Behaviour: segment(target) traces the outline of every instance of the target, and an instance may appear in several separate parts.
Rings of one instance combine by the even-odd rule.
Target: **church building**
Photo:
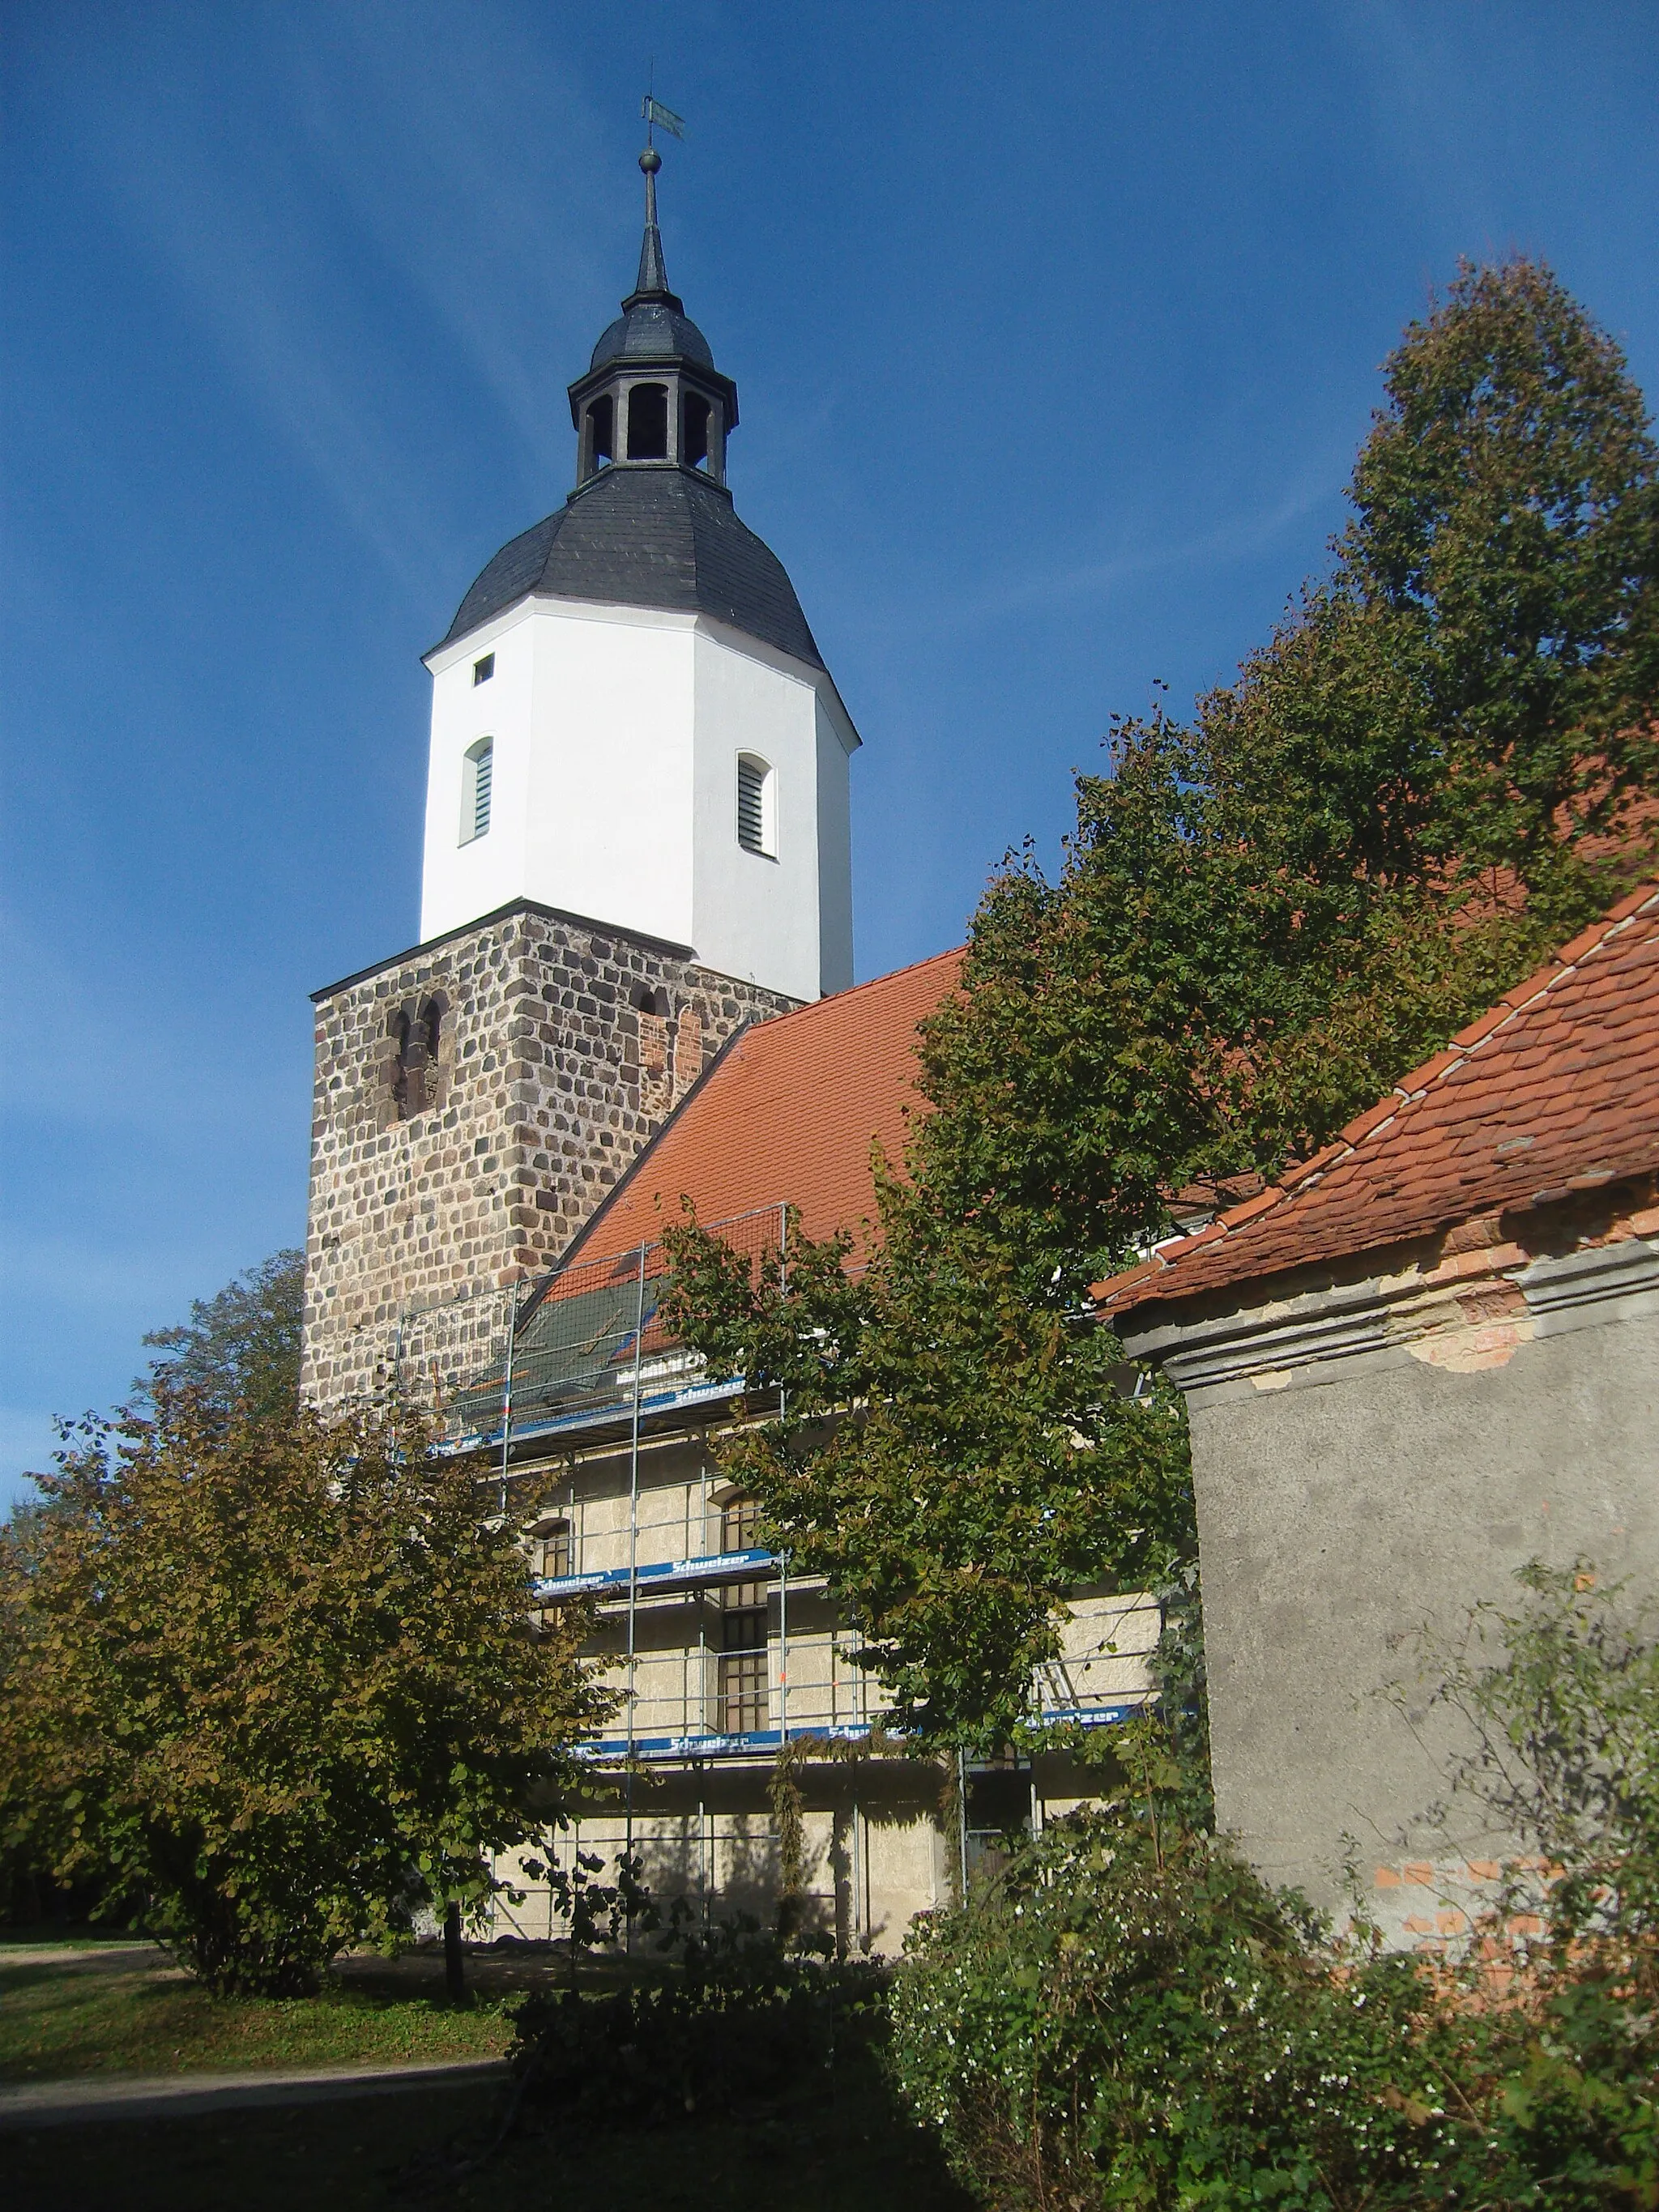
[[[781,1875],[767,1795],[779,1756],[802,1745],[809,1914],[844,1945],[895,1948],[910,1916],[945,1896],[979,1835],[1036,1820],[1081,1786],[1062,1762],[1006,1763],[971,1775],[960,1817],[941,1820],[939,1770],[881,1737],[878,1694],[822,1587],[757,1543],[752,1507],[722,1482],[714,1449],[729,1424],[754,1415],[739,1376],[711,1376],[658,1324],[665,1229],[686,1199],[744,1250],[775,1249],[793,1206],[814,1237],[872,1215],[872,1140],[898,1155],[915,1097],[915,1026],[953,983],[956,954],[854,987],[848,765],[860,742],[782,564],[738,516],[726,473],[738,392],[668,283],[655,204],[659,155],[647,150],[645,227],[637,281],[569,392],[577,480],[562,507],[508,542],[475,580],[426,663],[433,679],[420,943],[318,992],[303,1389],[325,1411],[398,1387],[433,1405],[455,1445],[484,1449],[506,1511],[525,1498],[542,1603],[597,1598],[599,1650],[629,1695],[592,1759],[611,1784],[579,1832],[584,1849],[638,1848],[659,1895],[687,1894],[708,1914],[769,1910]],[[1078,1594],[1065,1661],[1033,1687],[1033,1711],[1108,1725],[1146,1699],[1157,1607],[1099,1591]],[[532,1885],[524,1906],[499,1905],[502,1933],[556,1934],[550,1897]]]

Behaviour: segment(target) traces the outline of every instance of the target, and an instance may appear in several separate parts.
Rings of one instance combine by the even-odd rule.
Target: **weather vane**
[[[653,149],[654,129],[659,126],[678,139],[684,140],[685,126],[683,118],[655,98],[649,88],[642,101],[641,117],[647,122],[647,149]]]
[[[641,112],[647,125],[647,145],[639,158],[639,166],[646,179],[646,254],[650,254],[654,241],[656,281],[665,294],[667,279],[662,273],[660,242],[657,234],[656,176],[662,161],[654,146],[654,131],[659,126],[678,139],[684,138],[684,119],[653,97],[654,68],[653,63]],[[643,292],[647,283],[647,261],[642,258],[640,289]]]

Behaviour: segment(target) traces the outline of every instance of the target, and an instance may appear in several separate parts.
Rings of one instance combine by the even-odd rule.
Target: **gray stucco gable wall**
[[[1162,1364],[1188,1395],[1202,1566],[1218,1814],[1266,1875],[1341,1911],[1344,1861],[1351,1858],[1372,1908],[1403,1943],[1449,1929],[1444,1907],[1462,1874],[1505,1850],[1466,1800],[1431,1821],[1457,1740],[1443,1709],[1430,1709],[1416,1646],[1424,1626],[1451,1636],[1479,1601],[1515,1598],[1514,1571],[1533,1557],[1565,1565],[1583,1556],[1644,1596],[1659,1591],[1659,1235],[1650,1233],[1562,1251],[1497,1253],[1484,1279],[1449,1273],[1437,1246],[1362,1260],[1306,1281],[1249,1285],[1201,1311],[1150,1306],[1120,1324],[1129,1352]]]

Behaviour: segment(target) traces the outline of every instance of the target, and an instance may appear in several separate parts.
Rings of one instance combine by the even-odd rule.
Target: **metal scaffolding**
[[[654,1241],[611,1258],[572,1263],[532,1284],[489,1288],[404,1312],[398,1323],[395,1364],[401,1389],[429,1400],[448,1448],[488,1452],[505,1506],[514,1476],[561,1457],[570,1466],[567,1554],[560,1571],[541,1576],[535,1590],[538,1606],[597,1600],[601,1632],[617,1639],[627,1694],[619,1725],[587,1747],[592,1759],[681,1765],[770,1757],[800,1736],[862,1741],[880,1720],[867,1672],[848,1660],[843,1628],[825,1618],[822,1582],[792,1573],[787,1555],[750,1546],[708,1549],[713,1503],[705,1461],[696,1496],[664,1516],[642,1508],[641,1462],[697,1424],[778,1410],[779,1400],[758,1401],[741,1376],[712,1374],[702,1357],[675,1340],[660,1312],[672,1268],[664,1244]],[[708,1630],[723,1594],[743,1587],[767,1616],[766,1725],[732,1728],[714,1722]],[[1040,1671],[1032,1686],[1032,1718],[1097,1727],[1119,1723],[1145,1703],[1145,1692],[1103,1697],[1060,1663]],[[777,1205],[714,1225],[714,1232],[752,1268],[787,1279],[788,1209]],[[606,1472],[605,1498],[622,1506],[619,1460],[626,1456],[625,1516],[591,1528],[574,1469],[598,1462]],[[663,1628],[670,1608],[680,1610],[679,1635],[641,1651],[641,1626]],[[678,1653],[678,1690],[665,1695],[665,1651]],[[798,1650],[805,1663],[798,1680],[791,1656]]]
[[[449,1298],[406,1309],[398,1321],[393,1366],[404,1393],[428,1398],[450,1446],[522,1456],[526,1447],[589,1438],[598,1431],[625,1435],[744,1394],[743,1377],[710,1376],[701,1357],[672,1340],[659,1312],[672,1268],[659,1240],[600,1261],[573,1262],[531,1284],[464,1290]],[[753,1265],[782,1267],[787,1208],[769,1206],[713,1226],[713,1232]]]

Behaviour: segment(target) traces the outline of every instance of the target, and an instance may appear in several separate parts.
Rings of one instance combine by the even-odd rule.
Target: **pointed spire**
[[[633,294],[623,304],[629,308],[636,302],[655,299],[679,305],[668,286],[656,207],[656,175],[661,166],[661,156],[650,146],[639,156],[639,165],[645,176],[646,204],[645,226],[636,286]]]

